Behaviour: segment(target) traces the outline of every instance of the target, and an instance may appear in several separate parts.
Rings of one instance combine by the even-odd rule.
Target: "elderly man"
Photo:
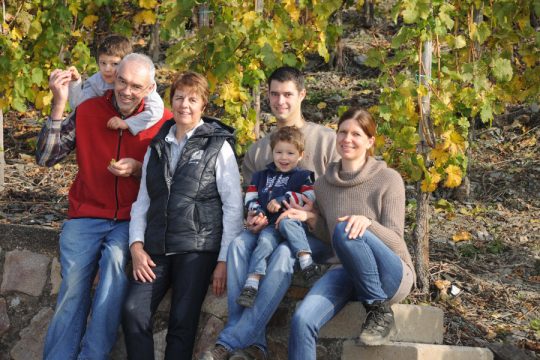
[[[128,282],[124,270],[126,263],[129,258],[128,237],[130,210],[138,192],[142,161],[147,147],[165,120],[171,117],[170,112],[165,111],[162,120],[152,127],[134,136],[127,131],[107,129],[107,121],[114,116],[125,118],[144,110],[144,97],[154,89],[154,65],[148,57],[140,54],[129,54],[118,65],[114,89],[106,92],[103,96],[90,99],[79,105],[74,113],[62,121],[62,117],[68,97],[68,87],[71,76],[70,70],[54,70],[51,74],[49,84],[54,97],[51,113],[38,138],[36,159],[39,165],[51,166],[65,158],[72,150],[76,151],[79,170],[69,192],[69,202],[68,219],[63,225],[60,237],[60,257],[62,280],[55,313],[49,327],[45,342],[44,359],[106,359],[114,344],[121,317],[121,310]],[[90,294],[93,280],[99,268],[100,278],[92,301]],[[91,311],[91,315],[87,325],[87,318]]]

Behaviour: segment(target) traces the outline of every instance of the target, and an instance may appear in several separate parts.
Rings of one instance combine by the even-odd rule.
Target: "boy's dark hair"
[[[301,153],[304,151],[304,136],[302,132],[298,128],[294,126],[286,126],[278,129],[271,134],[270,140],[270,144],[272,151],[277,143],[281,141],[289,143],[295,146],[297,150]]]
[[[120,35],[110,35],[105,38],[102,41],[99,45],[97,51],[97,59],[100,55],[117,56],[122,58],[128,54],[133,52],[131,43],[128,38]]]
[[[301,71],[295,68],[286,66],[287,67],[281,67],[273,71],[273,73],[269,76],[268,81],[268,88],[270,89],[271,82],[274,80],[281,82],[292,81],[296,87],[299,92],[305,88],[305,84],[304,77]]]

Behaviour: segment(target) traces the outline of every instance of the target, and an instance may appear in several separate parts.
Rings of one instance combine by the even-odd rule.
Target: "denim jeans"
[[[279,223],[279,230],[275,228],[275,224],[270,224],[260,232],[256,246],[252,254],[248,269],[248,274],[266,275],[267,263],[267,259],[278,245],[285,240],[287,241],[295,258],[297,258],[298,252],[306,252],[311,253],[310,247],[307,239],[305,225],[301,222],[297,220],[286,218]]]
[[[296,310],[292,320],[289,341],[289,360],[316,360],[316,342],[321,327],[332,318],[351,300],[356,300],[365,303],[371,303],[378,300],[389,300],[396,293],[402,280],[403,266],[400,258],[379,239],[369,231],[365,232],[363,236],[350,240],[345,232],[345,223],[338,223],[332,239],[335,251],[343,265],[327,272],[317,281]]]
[[[60,236],[60,259],[62,280],[54,316],[50,322],[44,345],[44,359],[107,359],[108,355],[115,343],[121,316],[121,309],[127,286],[127,279],[124,271],[128,256],[128,236],[129,222],[89,218],[68,219],[64,224]],[[99,280],[92,302],[91,295],[91,287],[99,267]],[[91,309],[91,317],[87,326],[87,319]]]
[[[251,255],[257,243],[258,235],[245,230],[229,245],[227,261],[228,322],[218,337],[217,343],[232,351],[254,345],[266,351],[266,327],[290,285],[296,259],[287,242],[280,243],[269,258],[267,275],[261,280],[257,297],[252,308],[246,308],[237,304],[236,300],[242,290],[248,274],[248,266]],[[331,248],[308,233],[307,238],[315,261],[323,262],[332,255]]]
[[[132,360],[154,359],[153,323],[152,318],[168,289],[172,288],[172,293],[167,335],[166,340],[165,359],[191,360],[201,307],[208,289],[211,276],[215,268],[217,259],[217,253],[201,252],[169,255],[150,255],[156,265],[152,269],[157,278],[151,282],[141,282],[131,278],[130,284],[123,311],[123,326],[128,359]]]

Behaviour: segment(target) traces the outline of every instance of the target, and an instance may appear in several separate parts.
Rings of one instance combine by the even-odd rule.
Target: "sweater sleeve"
[[[265,213],[261,206],[259,202],[258,187],[260,172],[256,172],[246,190],[245,199],[244,204],[247,211],[252,211]]]
[[[163,116],[164,110],[164,104],[162,99],[155,89],[144,99],[144,110],[141,112],[126,119],[126,123],[128,126],[130,131],[133,135],[137,135],[139,132],[149,128],[156,124]]]
[[[386,180],[388,184],[385,191],[381,195],[381,213],[379,219],[372,219],[372,225],[368,228],[396,253],[403,241],[405,214],[405,190],[402,178],[395,170],[388,169],[389,175]]]

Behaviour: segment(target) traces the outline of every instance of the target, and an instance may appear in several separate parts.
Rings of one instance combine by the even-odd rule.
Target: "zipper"
[[[114,221],[117,221],[118,212],[119,208],[119,196],[118,191],[119,181],[119,177],[115,175],[115,197],[116,205],[114,217]],[[120,155],[121,144],[123,135],[123,129],[120,129],[119,132],[118,143],[117,147],[116,158],[119,159]]]

